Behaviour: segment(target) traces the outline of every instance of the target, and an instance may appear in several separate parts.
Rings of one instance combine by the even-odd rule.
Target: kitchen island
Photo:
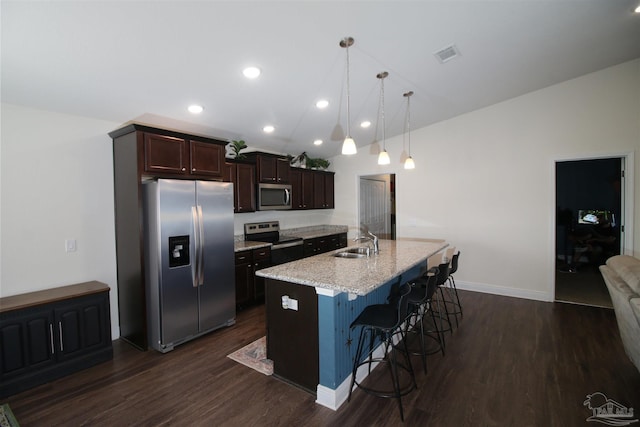
[[[379,254],[363,258],[347,258],[335,257],[334,253],[346,251],[342,249],[258,271],[257,275],[266,278],[267,346],[267,356],[274,361],[274,375],[311,392],[316,394],[318,403],[336,410],[347,398],[354,353],[358,335],[352,335],[349,325],[367,305],[385,303],[392,283],[399,281],[404,282],[418,276],[426,270],[426,260],[449,246],[446,242],[403,241],[381,240],[379,244]]]

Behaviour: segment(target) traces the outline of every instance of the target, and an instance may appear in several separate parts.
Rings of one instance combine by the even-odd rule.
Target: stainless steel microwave
[[[259,183],[257,194],[258,199],[257,208],[259,210],[287,210],[292,208],[291,200],[291,185],[285,184],[265,184]]]

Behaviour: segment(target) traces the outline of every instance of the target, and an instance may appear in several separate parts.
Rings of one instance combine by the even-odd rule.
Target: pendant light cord
[[[351,138],[350,131],[350,70],[349,49],[349,45],[347,42],[346,48],[347,70],[347,76],[346,74],[347,82],[347,136]]]
[[[407,121],[408,135],[407,142],[408,140],[409,157],[411,157],[411,118],[410,99],[410,95],[408,95],[407,98]]]
[[[384,81],[385,77],[381,77],[381,102],[382,106],[381,110],[382,118],[382,122],[383,144],[383,150],[387,151],[386,150],[386,135],[385,114],[384,87]]]

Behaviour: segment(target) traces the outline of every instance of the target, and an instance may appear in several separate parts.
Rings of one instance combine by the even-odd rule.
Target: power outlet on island
[[[66,239],[65,242],[65,250],[67,253],[72,252],[76,252],[77,247],[75,239]]]

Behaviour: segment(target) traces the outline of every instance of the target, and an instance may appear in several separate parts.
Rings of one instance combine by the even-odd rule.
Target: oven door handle
[[[302,241],[295,241],[297,242],[285,243],[276,245],[272,245],[272,250],[282,249],[296,246],[300,246],[303,244]]]

